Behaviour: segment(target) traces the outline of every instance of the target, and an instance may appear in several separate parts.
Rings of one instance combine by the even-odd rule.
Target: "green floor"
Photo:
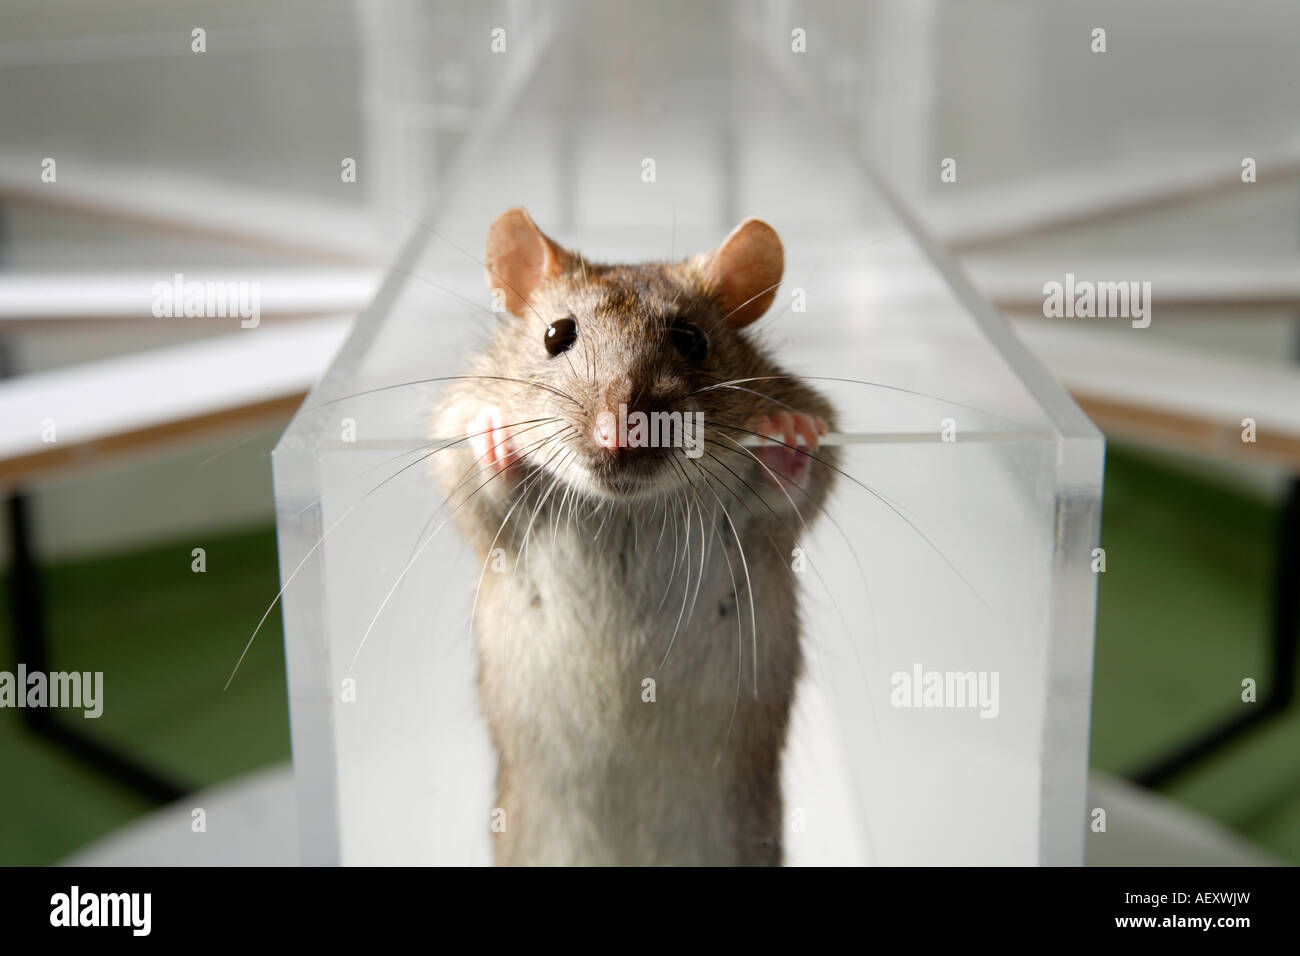
[[[185,786],[200,788],[290,756],[281,627],[278,613],[271,616],[228,692],[221,690],[243,643],[278,587],[274,532],[270,529],[222,537],[202,536],[207,558],[207,573],[191,572],[192,537],[174,546],[55,566],[43,578],[51,651],[50,669],[105,670],[105,713],[97,720],[73,718],[84,730],[125,749]],[[0,864],[50,863],[152,807],[24,730],[17,711],[0,710],[0,767],[5,768],[6,784],[0,791]],[[0,669],[13,670],[6,587],[0,617],[5,653]]]
[[[111,674],[103,718],[76,721],[98,737],[119,744],[187,786],[204,786],[288,757],[289,747],[280,625],[273,614],[230,691],[220,690],[245,637],[278,587],[273,531],[269,529],[205,540],[207,573],[190,571],[192,542],[51,567],[44,578],[53,669],[105,670]],[[1240,679],[1255,676],[1265,692],[1264,654],[1274,547],[1274,507],[1112,448],[1107,469],[1104,533],[1108,569],[1101,582],[1092,754],[1094,766],[1121,774],[1240,709]],[[6,779],[0,790],[0,864],[47,864],[149,809],[149,805],[29,734],[13,710],[0,710],[0,763]],[[1169,793],[1292,863],[1300,862],[1300,706],[1180,780]],[[1,670],[13,670],[6,588],[0,599]]]

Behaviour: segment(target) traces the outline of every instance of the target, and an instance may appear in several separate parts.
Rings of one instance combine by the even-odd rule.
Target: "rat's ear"
[[[567,269],[570,255],[541,232],[523,208],[511,208],[497,217],[489,230],[485,258],[485,275],[488,286],[494,291],[500,288],[507,309],[516,316],[523,315],[532,292],[541,282],[554,277]]]
[[[700,262],[708,290],[723,312],[725,325],[734,328],[743,327],[759,318],[772,305],[783,271],[784,261],[782,244],[774,229],[760,219],[750,218],[738,225],[714,251],[703,256]]]

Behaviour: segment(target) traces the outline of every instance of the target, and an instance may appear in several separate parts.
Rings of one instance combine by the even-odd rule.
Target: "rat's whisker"
[[[659,503],[662,507],[663,513],[663,519],[661,523],[661,528],[655,544],[654,553],[657,554],[660,546],[662,544],[667,525],[667,521],[669,513],[669,501],[671,496],[664,496]]]
[[[424,524],[417,535],[412,548],[417,547],[430,525],[447,506],[456,492],[468,482],[473,480],[495,466],[491,463],[481,464],[482,457],[474,459],[455,484],[448,492],[442,503]],[[537,448],[555,436],[552,434],[515,448],[508,457],[517,463],[529,452]],[[525,429],[512,433],[512,440],[517,440],[518,436],[532,429]],[[536,427],[559,420],[550,419],[541,421]],[[470,494],[461,505],[467,503],[474,495]]]
[[[504,287],[512,293],[533,313],[544,329],[550,324],[538,309],[529,301],[528,297],[522,294],[495,270],[466,250],[421,220],[417,217],[409,217],[419,224],[432,235],[440,239],[480,266]],[[566,359],[571,371],[576,376],[572,366],[572,358],[565,352]],[[579,254],[579,261],[581,261],[585,279],[585,262]]]
[[[810,454],[797,446],[787,444],[764,436],[777,445],[801,452],[810,458],[835,471],[865,490],[888,507],[893,513],[923,539],[931,549],[950,569],[987,609],[988,605],[981,595],[960,571],[921,529],[898,508],[880,493],[855,477],[815,455]],[[714,423],[719,426],[753,435],[759,434],[746,428],[720,423]]]
[[[734,307],[721,317],[709,330],[709,334],[713,334],[722,325],[733,315],[754,301],[774,290],[780,285],[780,278],[777,281],[756,293]]]
[[[876,489],[872,488],[857,478],[810,451],[803,446],[788,444],[769,435],[764,435],[745,427],[716,420],[713,424],[715,428],[725,428],[759,438],[775,446],[783,447],[800,454],[855,483],[889,505],[896,510],[915,516],[915,512]]]
[[[224,447],[198,462],[194,467],[195,471],[202,469],[217,459],[254,441],[271,431],[283,431],[285,426],[283,420],[279,420],[256,430],[245,438]]]
[[[753,694],[756,700],[758,694],[757,639],[756,610],[748,563],[741,538],[729,511],[723,501],[711,487],[707,473],[697,462],[693,462],[705,477],[706,484],[717,498],[723,514],[731,530],[738,549],[746,584],[746,589],[749,601],[753,660]]]
[[[691,539],[692,531],[691,514],[692,506],[691,499],[685,496],[685,489],[689,483],[689,478],[685,473],[680,464],[669,458],[670,463],[681,471],[684,480],[683,495],[685,506],[683,521],[685,532],[682,551],[674,556],[674,570],[677,565],[678,558],[682,559],[684,574],[682,601],[674,628],[663,657],[659,665],[660,671],[664,667],[681,627],[687,599],[691,591],[692,564],[691,559]],[[661,608],[671,589],[671,579],[661,599],[659,607]],[[699,544],[702,560],[704,552],[703,530]],[[697,579],[697,586],[702,573]]]
[[[816,563],[805,551],[805,557],[830,601],[839,619],[849,644],[855,655],[864,686],[870,697],[870,689],[857,647],[845,618],[834,595]],[[798,518],[804,532],[808,534],[809,528],[801,512],[781,483],[781,480],[807,495],[806,491],[784,476],[774,471],[754,452],[727,436],[721,436],[736,446],[739,451],[750,456],[765,470],[783,493]],[[834,526],[848,548],[856,564],[872,619],[872,634],[876,633],[874,606],[866,574],[856,549],[840,524],[829,513],[828,509],[822,507],[819,512]],[[734,475],[762,501],[766,503],[760,494],[742,477],[734,472],[717,456],[710,453],[709,457],[716,461]],[[768,504],[768,509],[782,524],[793,540],[799,540],[788,525]],[[784,550],[777,548],[781,561],[785,559]],[[710,444],[718,445],[711,440],[706,439]],[[775,548],[777,543],[769,537]]]
[[[545,325],[545,321],[540,312],[528,302],[528,298],[522,295],[484,262],[421,219],[404,210],[400,210],[402,214],[434,236],[481,267],[495,278],[500,281],[504,287],[517,296],[537,317]]]
[[[870,247],[896,239],[907,234],[901,231],[862,243],[841,252],[833,253],[824,253],[818,257],[811,270],[799,286],[810,292],[822,286],[822,282],[814,282],[822,267],[828,259],[843,257]],[[792,308],[795,301],[793,297],[778,311],[766,313],[759,318],[769,325]]]
[[[396,472],[386,477],[377,485],[365,494],[362,500],[367,497],[373,494],[389,482],[400,475],[413,467],[422,463],[433,457],[433,455],[448,446],[444,445],[425,454],[405,465]],[[532,430],[533,428],[542,427],[546,422],[540,423],[521,430],[520,434]],[[465,439],[455,439],[450,443],[452,444]],[[514,454],[521,454],[517,452]]]
[[[553,477],[550,488],[533,510],[522,539],[515,544],[516,558],[512,568],[510,581],[506,597],[506,608],[510,608],[513,597],[520,559],[526,552],[532,526],[538,511],[556,485]],[[530,474],[527,485],[524,490],[525,497],[531,487],[547,476],[547,467],[554,459],[568,450],[565,445],[559,445],[543,463],[538,464]],[[506,630],[503,636],[503,643],[508,645],[511,625],[514,616],[507,614]]]
[[[691,530],[689,522],[689,506],[687,516],[687,527],[685,560],[683,565],[685,574],[683,585],[682,601],[672,634],[663,658],[660,663],[660,671],[664,667],[682,625],[683,617],[686,611],[687,599],[691,592],[690,534]],[[696,578],[697,594],[699,583],[702,577],[702,566],[701,572]],[[702,558],[704,551],[703,536],[701,536],[700,549]],[[665,588],[664,599],[671,589],[671,578],[667,589]],[[662,606],[663,598],[661,598],[660,606]]]
[[[539,499],[531,514],[525,530],[522,547],[518,549],[515,565],[516,572],[521,555],[525,560],[525,573],[527,573],[527,561],[528,547],[533,526],[538,514],[549,498],[560,485],[559,476],[553,474],[548,489]],[[567,454],[556,467],[558,468],[569,462],[577,453],[576,449],[567,449],[562,446],[557,454],[567,452]]]
[[[437,449],[407,465],[368,491],[357,501],[345,510],[316,541],[284,581],[281,587],[264,612],[245,645],[223,689],[228,689],[257,636],[276,605],[310,558],[336,528],[356,509],[390,480],[421,461],[426,460],[440,449]],[[295,513],[295,518],[313,505],[309,505]],[[324,496],[312,503],[318,505]]]
[[[743,625],[740,610],[741,598],[737,581],[729,554],[724,545],[723,555],[732,586],[732,593],[735,599],[735,607],[737,623],[737,666],[736,683],[733,696],[733,704],[726,732],[714,760],[715,767],[719,764],[728,741],[733,730],[738,709],[743,670]],[[694,481],[688,477],[693,492],[699,500]],[[689,463],[701,471],[697,462],[687,458]],[[716,516],[711,521],[716,528]],[[702,501],[700,507],[702,512]]]
[[[734,471],[717,455],[710,452],[706,456],[719,465],[738,481],[741,486],[760,502],[777,521],[785,533],[790,536],[791,541],[798,540],[792,528],[748,481]],[[701,461],[696,461],[697,466],[716,481],[746,509],[746,513],[752,518],[759,515],[748,505],[738,489],[731,487],[724,476],[719,475],[708,467]],[[766,527],[758,526],[770,546],[778,561],[784,564],[787,554]]]
[[[686,618],[688,626],[693,617],[698,603],[700,588],[705,576],[705,570],[715,537],[717,524],[716,520],[712,521],[709,532],[706,537],[703,520],[704,516],[703,511],[697,508],[697,514],[700,520],[700,557],[699,566],[696,573],[696,584]]]
[[[577,461],[576,453],[569,458],[564,467],[564,471],[561,478],[565,487],[564,492],[557,507],[553,508],[551,543],[551,557],[554,564],[556,542],[559,536],[559,527],[568,500],[573,490],[573,486],[569,479],[569,475]]]
[[[352,667],[356,666],[357,658],[361,657],[361,652],[370,636],[370,631],[374,631],[374,626],[389,603],[389,602],[407,574],[415,564],[417,558],[419,558],[422,551],[430,545],[438,534],[455,515],[461,509],[466,505],[488,484],[495,479],[507,473],[506,467],[499,470],[495,471],[483,483],[479,485],[462,501],[438,524],[438,527],[433,529],[433,533],[424,541],[411,557],[396,579],[381,603],[377,611],[374,611],[374,615],[365,631],[364,635],[361,635],[361,642],[356,649],[356,653],[352,654],[352,661],[348,665],[347,673],[351,675]],[[541,438],[528,447],[540,447],[548,442],[553,441],[563,433],[559,433]],[[492,468],[491,463],[484,467],[479,469],[476,475],[480,475],[488,468]],[[527,489],[525,484],[524,492],[520,492],[520,500]],[[442,505],[446,506],[447,501],[450,501],[450,495]],[[522,455],[521,451],[517,451],[512,455]],[[503,521],[502,527],[505,526]]]
[[[601,502],[598,506],[598,508],[605,511],[605,514],[600,524],[592,538],[593,542],[597,540],[604,528],[609,516],[610,509],[607,502]]]
[[[796,408],[771,396],[756,390],[746,388],[742,386],[729,383],[720,383],[710,388],[725,388],[749,393],[762,398],[775,404],[790,412],[799,412]]]
[[[407,563],[385,596],[366,629],[349,665],[347,673],[350,675],[362,650],[380,617],[407,574],[414,565],[419,556],[436,537],[438,533],[458,510],[471,500],[488,483],[506,473],[504,469],[496,472],[476,488],[474,492],[457,506],[439,525],[420,547]],[[550,436],[546,441],[558,436]]]
[[[566,432],[566,428],[562,428],[558,431],[554,431],[523,445],[515,445],[504,458],[507,465],[514,466],[522,464],[527,453]],[[515,442],[519,436],[544,425],[558,423],[560,419],[545,419],[527,428],[511,433],[511,443]],[[447,501],[466,481],[465,472],[462,477],[448,492]],[[477,469],[477,474],[481,474],[486,468],[494,467],[490,462]],[[483,461],[483,456],[479,456],[474,459],[475,463]],[[469,471],[475,471],[472,463]],[[493,429],[486,429],[482,434]]]
[[[833,253],[823,253],[814,264],[812,269],[807,276],[799,286],[810,292],[820,287],[822,282],[813,282],[822,266],[828,259],[843,257],[870,247],[891,241],[907,234],[902,231],[898,231],[857,245],[841,252]],[[768,326],[792,308],[795,300],[792,296],[783,307],[777,311],[765,313],[761,318]]]
[[[1017,426],[1027,431],[1033,431],[1032,427],[1023,423],[984,409],[940,396],[898,386],[878,382],[838,377],[785,374],[748,377],[710,384],[683,395],[684,399],[715,389],[752,382],[778,380],[809,381],[821,381],[860,385],[884,389],[914,396],[933,400],[986,415]]]
[[[695,503],[695,510],[700,520],[700,569],[696,576],[696,594],[704,573],[706,549],[704,523],[704,507],[692,480],[682,464],[673,457],[668,460],[678,469],[685,483],[683,488],[688,490]],[[686,577],[684,583],[682,604],[674,630],[659,666],[660,671],[665,666],[682,624],[682,617],[686,607],[686,598],[691,589],[691,565],[689,548],[692,529],[690,521],[690,498],[687,502],[686,529],[686,554],[685,559]]]
[[[237,660],[233,669],[224,686],[223,691],[228,689],[259,632],[283,594],[325,539],[360,503],[360,501],[347,509],[325,532],[308,551],[285,580],[280,589],[270,603],[254,629]]]
[[[678,566],[682,556],[679,546],[679,538],[678,523],[674,520],[673,525],[674,532],[673,559],[668,580],[655,610],[657,614],[662,609],[674,582]],[[671,509],[669,505],[670,497],[673,505],[679,510],[673,515],[676,519],[681,517],[680,504],[678,500],[678,496],[675,492],[672,496],[664,496],[665,527],[667,524]],[[656,554],[659,548],[656,544]],[[685,503],[689,506],[689,500]]]
[[[487,550],[486,555],[481,565],[480,573],[477,580],[469,620],[469,625],[472,631],[474,624],[483,581],[489,564],[492,559],[492,553],[513,512],[525,495],[527,488],[522,487],[503,517],[495,534]]]
[[[552,509],[551,520],[551,531],[552,559],[554,559],[555,542],[558,535],[559,518],[563,511],[565,503],[571,491],[572,487],[568,480],[569,475],[573,467],[577,455],[571,457],[565,462],[563,474],[558,478],[564,483],[564,491],[557,506]]]
[[[846,641],[852,651],[865,694],[876,721],[873,727],[880,725],[879,717],[876,713],[877,698],[867,677],[859,648],[840,605],[819,567],[805,549],[805,558],[816,576],[838,619]],[[873,635],[879,635],[870,585],[859,555],[851,540],[838,521],[834,519],[824,505],[818,510],[835,528],[854,560],[864,592]],[[723,438],[735,445],[737,449],[755,460],[775,481],[781,479],[792,485],[790,480],[769,468],[752,450],[723,434]],[[797,507],[787,494],[787,498],[807,533],[808,527]]]
[[[798,518],[803,533],[807,534],[809,531],[809,526],[801,511],[790,495],[785,486],[789,485],[807,497],[811,497],[808,491],[797,484],[790,479],[772,469],[752,450],[726,435],[720,435],[723,439],[735,446],[738,451],[748,456],[758,463],[771,478],[773,482],[782,493]],[[861,581],[869,600],[870,592],[866,574],[859,555],[851,540],[838,521],[831,515],[826,507],[823,506],[819,508],[819,513],[825,517],[837,531],[852,555],[858,570]],[[705,438],[706,443],[722,448],[715,440]],[[709,455],[725,467],[727,466],[719,459],[715,456]],[[750,484],[738,475],[735,477],[744,482],[748,488]],[[829,588],[827,588],[827,593],[834,603],[834,598],[830,593]],[[820,572],[814,567],[815,573],[821,578]],[[872,607],[870,599],[867,606]],[[809,565],[813,566],[810,558]],[[846,633],[847,631],[847,623],[845,622]],[[824,586],[825,584],[824,579],[822,579]],[[727,471],[732,471],[729,467]],[[761,496],[758,497],[762,500]],[[872,612],[874,616],[874,610]]]
[[[393,272],[408,276],[416,282],[433,287],[437,291],[460,304],[484,313],[495,320],[499,315],[485,305],[470,298],[420,272],[410,269],[405,269],[394,264],[389,267]]]
[[[345,487],[351,487],[372,472],[416,452],[422,452],[431,445],[439,446],[410,464],[416,464],[429,458],[436,453],[470,439],[486,434],[493,429],[489,428],[478,432],[469,433],[458,438],[444,439],[439,438],[399,453],[364,469],[346,480]],[[555,418],[525,420],[500,427],[514,429],[521,425],[530,425],[516,434],[521,434],[536,427],[559,420]],[[296,518],[329,497],[327,492],[292,514]]]
[[[326,400],[312,406],[305,407],[299,412],[310,412],[319,410],[344,401],[394,389],[441,382],[486,380],[509,382],[546,391],[570,402],[580,409],[584,405],[575,397],[547,384],[513,377],[493,375],[452,375],[416,379],[367,389]]]

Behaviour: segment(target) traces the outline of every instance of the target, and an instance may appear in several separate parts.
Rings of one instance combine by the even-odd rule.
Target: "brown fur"
[[[781,863],[780,763],[801,660],[796,589],[789,556],[804,533],[790,500],[810,523],[825,503],[836,460],[835,449],[820,447],[805,490],[770,488],[755,459],[732,446],[756,416],[791,408],[834,422],[834,410],[818,392],[786,374],[744,329],[728,325],[704,256],[672,264],[598,265],[556,248],[555,273],[517,297],[519,316],[505,314],[467,373],[481,378],[452,383],[434,413],[433,432],[458,435],[484,404],[498,407],[509,424],[550,415],[560,423],[516,428],[516,444],[544,443],[525,452],[521,477],[462,481],[476,466],[463,446],[435,456],[437,476],[460,527],[485,562],[496,547],[514,569],[532,517],[528,559],[511,575],[484,573],[477,611],[480,699],[499,758],[497,805],[507,810],[507,832],[495,835],[497,863]],[[710,481],[683,463],[695,486],[688,486],[670,460],[677,450],[651,448],[611,455],[591,440],[597,414],[622,403],[632,410],[703,411],[709,451],[736,475],[705,455]],[[654,605],[669,583],[660,562],[674,550],[674,531],[652,552],[667,499],[704,505],[710,552],[705,576],[711,593],[699,595],[687,641],[680,635],[662,671],[658,665],[679,614],[681,568],[667,604]],[[709,332],[710,351],[698,366],[681,358],[667,336],[668,323],[683,318]],[[551,357],[542,345],[546,325],[572,314],[578,322],[578,339],[570,351]],[[726,503],[749,563],[752,592],[744,587],[739,552],[726,520],[714,514],[715,493]],[[660,702],[644,704],[632,682],[640,674],[658,680]],[[753,689],[749,602],[753,598],[758,626],[757,697]],[[632,496],[597,485],[605,479],[641,481]],[[700,388],[747,377],[741,388]],[[577,528],[574,537],[553,537],[556,526]],[[538,791],[567,781],[565,794]],[[599,805],[615,793],[620,806]],[[738,579],[732,590],[725,559]],[[563,840],[547,827],[563,827]]]

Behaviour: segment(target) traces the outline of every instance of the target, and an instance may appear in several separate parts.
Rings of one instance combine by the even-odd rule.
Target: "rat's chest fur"
[[[779,862],[780,851],[779,759],[800,659],[792,575],[773,542],[732,511],[745,561],[725,517],[692,513],[688,541],[684,513],[646,507],[572,521],[541,510],[533,521],[525,557],[507,545],[505,571],[484,573],[476,622],[481,700],[500,758],[497,805],[505,811],[506,831],[495,833],[497,862],[546,864],[725,863]],[[755,691],[755,638],[750,615],[751,592],[757,626],[757,697]]]

